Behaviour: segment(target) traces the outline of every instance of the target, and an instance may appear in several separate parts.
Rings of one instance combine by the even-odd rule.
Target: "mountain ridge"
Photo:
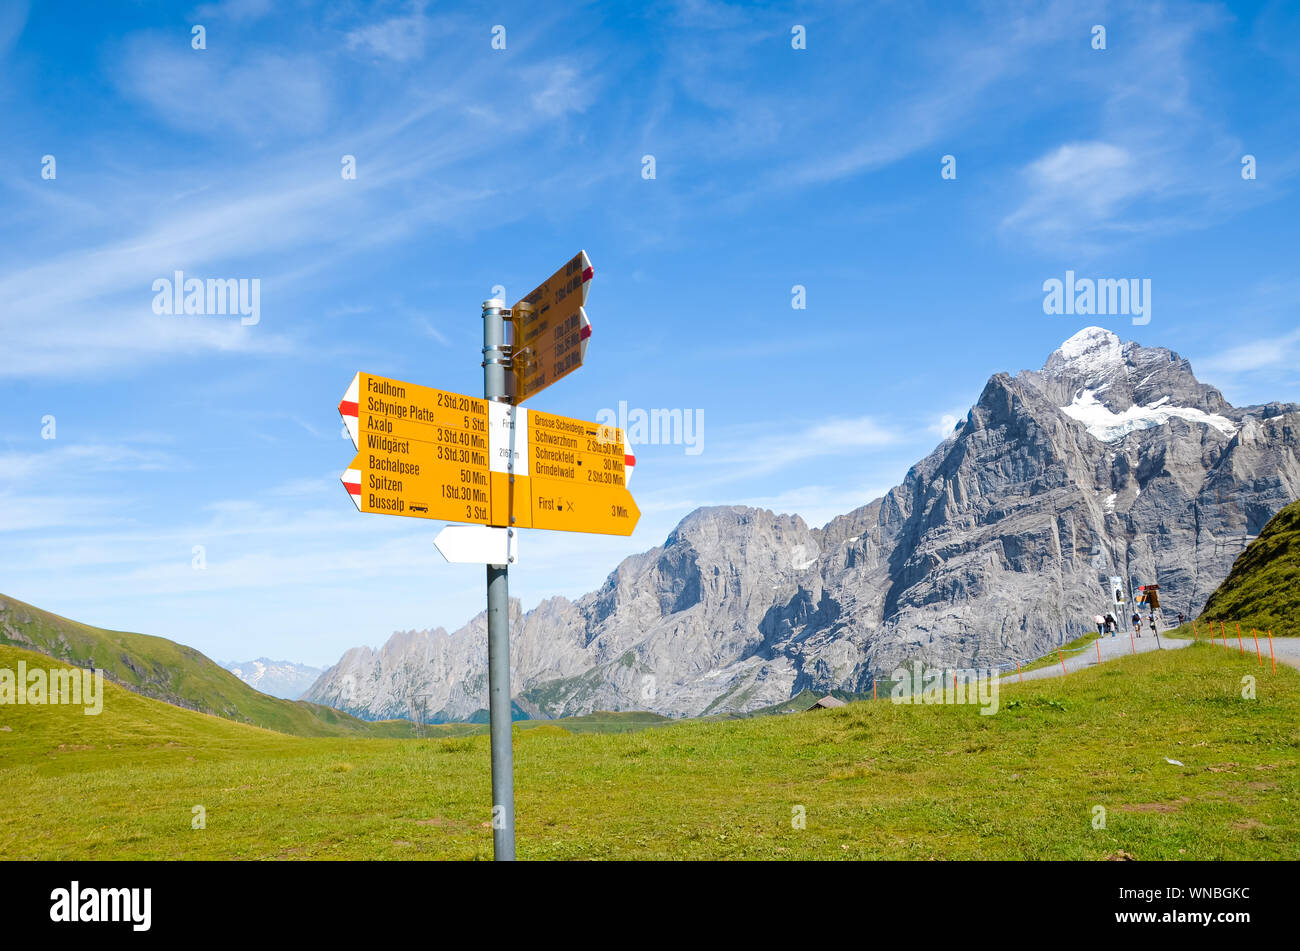
[[[600,588],[574,601],[550,599],[528,613],[512,603],[512,690],[522,707],[549,716],[638,707],[673,716],[749,710],[785,700],[804,689],[868,692],[872,680],[913,659],[951,666],[974,666],[1043,653],[1089,628],[1113,574],[1130,586],[1158,581],[1169,607],[1193,614],[1229,571],[1233,560],[1273,514],[1300,494],[1300,407],[1285,402],[1233,408],[1217,389],[1196,379],[1189,362],[1170,349],[1126,343],[1104,328],[1084,328],[1049,356],[1042,369],[992,375],[964,419],[886,495],[811,529],[800,517],[738,506],[705,507],[687,514],[661,545],[624,559]],[[372,655],[346,654],[304,696],[367,716],[398,715],[403,695],[428,693],[442,717],[464,716],[485,705],[486,659],[483,613],[451,635],[409,641],[410,651],[391,642]]]
[[[318,680],[324,669],[287,660],[275,660],[265,657],[259,657],[248,661],[223,662],[217,661],[219,665],[253,688],[270,696],[288,700],[296,700]]]

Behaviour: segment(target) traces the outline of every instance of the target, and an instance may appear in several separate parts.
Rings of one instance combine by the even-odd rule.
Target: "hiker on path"
[[[1137,637],[1141,637],[1141,616],[1135,611],[1131,619]]]
[[[1178,613],[1178,624],[1180,627],[1184,624],[1185,620],[1183,613]]]
[[[1112,614],[1107,613],[1104,618],[1105,629],[1113,639],[1116,635],[1117,622]]]
[[[1096,623],[1099,637],[1103,635],[1105,622],[1103,617],[1099,615],[1094,615],[1094,622]]]

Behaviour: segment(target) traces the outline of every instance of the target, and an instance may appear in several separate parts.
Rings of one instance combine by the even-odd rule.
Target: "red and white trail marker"
[[[359,385],[360,375],[359,371],[354,377],[338,407],[340,413],[355,449],[360,450],[360,445],[358,424],[359,402]]]
[[[341,475],[341,482],[359,511],[361,508],[361,473],[360,469],[354,468],[349,468]]]

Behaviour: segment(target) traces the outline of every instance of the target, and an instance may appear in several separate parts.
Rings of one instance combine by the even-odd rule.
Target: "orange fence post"
[[[1239,640],[1239,644],[1240,652],[1241,656],[1244,656],[1244,645],[1242,641],[1242,637],[1241,632],[1240,623],[1238,620],[1236,623],[1237,632]]]
[[[1276,665],[1272,641],[1271,628],[1268,633],[1271,660],[1272,664],[1272,670],[1275,675],[1276,672]]]
[[[1221,629],[1221,633],[1225,648],[1225,652],[1229,650],[1226,634],[1226,627],[1225,622],[1221,621],[1220,623]]]
[[[1198,639],[1198,636],[1196,624],[1196,620],[1194,618],[1193,620],[1194,636],[1194,640]]]
[[[1100,653],[1100,638],[1095,643],[1097,647],[1098,662],[1100,665],[1102,661]]]
[[[1255,645],[1257,649],[1257,656],[1259,660],[1259,666],[1262,666],[1262,656],[1259,645],[1257,633],[1255,629],[1252,629],[1252,634],[1255,640]]]
[[[1130,628],[1130,636],[1132,652],[1134,654],[1136,653],[1134,636],[1132,628]]]
[[[873,678],[873,700],[877,699],[877,681]]]
[[[1015,661],[1018,674],[1018,682],[1023,682],[1023,676],[1020,668],[1020,664],[1018,660]]]
[[[1058,648],[1058,654],[1064,674],[1068,673],[1065,666],[1064,661],[1063,654],[1063,650]]]

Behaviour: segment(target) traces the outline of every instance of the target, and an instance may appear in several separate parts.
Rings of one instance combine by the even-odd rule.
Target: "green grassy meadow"
[[[1209,599],[1200,620],[1225,622],[1230,628],[1236,623],[1264,631],[1271,630],[1275,637],[1300,635],[1294,621],[1300,617],[1300,500],[1285,507],[1270,520],[1234,563],[1229,575]]]
[[[982,717],[974,706],[906,706],[865,700],[840,709],[711,722],[683,721],[633,732],[577,732],[546,722],[515,730],[518,851],[523,859],[1102,859],[1122,853],[1141,859],[1300,859],[1300,673],[1286,666],[1273,675],[1240,658],[1199,643],[1183,650],[1128,657],[1062,678],[1002,686],[998,714]],[[178,708],[105,684],[104,712],[96,718],[68,706],[0,706],[0,859],[485,859],[491,857],[489,750],[485,735],[441,735],[426,739],[290,736]],[[49,657],[0,646],[0,667],[53,664]],[[1256,676],[1258,699],[1241,699],[1241,677]],[[206,829],[191,828],[195,805],[206,809]],[[1106,808],[1106,829],[1093,829],[1094,805]],[[791,827],[797,806],[804,807],[806,828]]]

